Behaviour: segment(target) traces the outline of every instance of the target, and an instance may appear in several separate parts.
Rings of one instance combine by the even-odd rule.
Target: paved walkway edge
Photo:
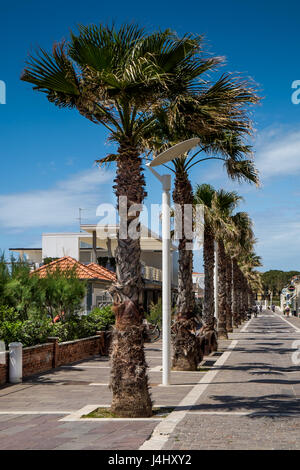
[[[139,449],[140,450],[161,450],[168,440],[170,435],[178,424],[195,404],[215,377],[219,371],[220,366],[224,364],[239,341],[234,339],[229,345],[226,350],[215,363],[211,370],[206,373],[194,387],[184,398],[178,405],[179,410],[174,411],[155,428],[149,440],[145,441]],[[242,332],[246,330],[251,320],[249,320],[240,331]],[[184,408],[181,411],[180,408]]]
[[[284,316],[277,313],[274,314],[282,320],[289,324],[289,325],[295,329],[295,331],[299,333],[300,331],[300,329],[298,328],[290,322],[285,318],[284,317]]]

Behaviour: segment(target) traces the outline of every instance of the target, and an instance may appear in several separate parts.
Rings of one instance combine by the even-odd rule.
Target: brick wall
[[[6,352],[1,352],[0,357],[0,386],[4,384],[8,381],[8,353]]]
[[[31,375],[47,371],[59,366],[86,359],[96,355],[108,355],[109,339],[109,335],[105,332],[100,332],[95,336],[62,343],[58,343],[57,338],[49,338],[49,342],[44,344],[23,348],[23,377],[27,377]],[[0,363],[0,386],[8,382],[8,352],[5,353],[5,364]]]
[[[82,360],[100,353],[100,336],[96,336],[73,341],[66,342],[58,344],[58,351],[56,367],[62,365]]]
[[[46,371],[52,368],[53,354],[53,343],[47,343],[39,345],[23,348],[23,378],[43,371]]]

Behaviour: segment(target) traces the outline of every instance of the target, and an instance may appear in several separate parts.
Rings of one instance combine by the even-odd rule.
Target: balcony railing
[[[162,282],[162,270],[154,267],[148,266],[142,266],[142,275],[144,279],[152,281],[157,281]]]

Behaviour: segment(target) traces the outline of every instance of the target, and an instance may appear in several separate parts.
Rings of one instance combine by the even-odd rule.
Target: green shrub
[[[4,321],[0,323],[0,339],[5,342],[6,348],[8,348],[9,343],[14,342],[21,342],[24,347],[40,344],[47,342],[47,337],[52,336],[53,324],[49,320],[37,321],[32,321],[28,320],[24,321],[19,320],[17,321]]]
[[[90,325],[91,323],[95,329],[95,331],[98,331],[107,329],[115,323],[115,316],[112,310],[112,306],[106,306],[102,308],[101,309],[97,307],[93,309],[91,313],[86,317]]]
[[[20,315],[20,313],[16,311],[13,307],[6,306],[2,305],[4,306],[0,306],[0,324],[5,321],[11,322],[21,320]]]
[[[22,321],[19,316],[19,313],[12,308],[6,307],[0,307],[0,340],[4,341],[7,349],[10,342],[18,341],[22,343],[24,347],[43,343],[47,342],[48,336],[55,336],[59,338],[59,342],[71,341],[95,335],[97,331],[109,328],[115,321],[114,315],[110,306],[101,309],[95,308],[89,315],[81,316],[74,314],[65,321],[61,321],[54,323],[48,318],[28,320]]]
[[[160,298],[156,304],[152,302],[151,301],[149,313],[145,315],[148,322],[154,324],[158,324],[161,328],[162,322],[162,299]]]
[[[53,325],[53,335],[58,337],[60,342],[69,341],[78,339],[94,335],[96,331],[94,330],[93,326],[89,324],[85,317],[82,318],[74,316],[74,317],[70,318],[65,322],[58,322]]]

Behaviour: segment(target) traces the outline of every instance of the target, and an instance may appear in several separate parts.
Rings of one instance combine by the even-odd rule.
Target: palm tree
[[[226,329],[227,333],[233,332],[233,326],[232,305],[232,261],[230,255],[230,254],[226,248],[225,254],[226,270]]]
[[[256,181],[257,177],[254,165],[249,156],[251,152],[250,147],[244,144],[242,136],[251,133],[252,125],[247,113],[247,109],[251,103],[258,103],[258,98],[254,90],[248,82],[232,75],[222,77],[214,83],[201,78],[201,86],[192,97],[177,93],[167,107],[160,107],[155,110],[155,121],[145,129],[143,133],[144,147],[151,151],[161,152],[170,146],[183,140],[195,137],[200,138],[200,145],[196,152],[190,152],[184,157],[173,160],[173,166],[168,168],[175,173],[175,182],[173,194],[173,200],[179,209],[182,225],[184,221],[184,206],[193,204],[193,194],[189,174],[193,166],[207,160],[222,160],[230,177],[240,179]],[[194,315],[194,301],[192,277],[193,255],[192,250],[187,248],[192,246],[193,242],[191,237],[183,233],[178,240],[179,260],[177,309],[177,320],[174,328],[177,332],[174,343],[173,369],[182,370],[195,370],[199,359],[197,343],[195,336],[192,332],[195,326]],[[202,58],[202,69],[198,71],[198,77],[208,71],[213,71],[220,62],[220,58],[215,58],[208,60]],[[115,156],[110,155],[99,160],[100,165],[114,161]]]
[[[211,128],[207,128],[205,133],[201,127],[197,133],[194,127],[189,130],[189,121],[184,119],[186,111],[184,107],[180,108],[181,114],[171,120],[167,111],[158,110],[156,125],[150,128],[152,135],[147,136],[147,145],[151,148],[155,148],[159,151],[163,150],[170,145],[195,136],[200,137],[200,144],[196,151],[174,160],[171,167],[167,166],[175,175],[175,181],[173,195],[173,200],[177,207],[175,213],[180,219],[180,226],[183,227],[186,219],[185,208],[194,202],[190,174],[192,167],[208,160],[222,160],[230,178],[258,183],[257,172],[253,162],[249,157],[251,153],[251,148],[245,144],[238,132],[250,133],[251,125],[245,117],[242,125],[240,121],[235,123],[233,119],[233,111],[235,107],[241,120],[241,102],[237,97],[242,90],[238,87],[233,90],[235,98],[231,104],[231,113],[224,114],[222,123],[217,120],[212,127],[213,118],[209,119]],[[193,253],[191,248],[193,244],[192,236],[187,234],[183,231],[178,240],[179,261],[178,280],[177,315],[176,322],[173,328],[176,333],[173,343],[174,350],[173,363],[173,370],[196,370],[199,361],[198,342],[193,332],[195,328],[193,283],[192,279]],[[215,93],[211,91],[212,104],[208,99],[206,112],[213,116],[216,111],[216,105],[213,99]],[[245,97],[248,96],[243,104],[251,101],[256,102],[257,98],[251,89],[244,89]],[[228,90],[225,86],[223,92],[224,96],[220,95],[220,103],[226,100]],[[221,131],[222,126],[229,129],[236,127],[236,132],[225,130]],[[220,104],[220,111],[217,118],[220,119],[223,111]],[[195,105],[194,116],[200,111]],[[199,156],[202,152],[206,154],[203,158]]]
[[[226,300],[227,290],[226,267],[226,255],[224,241],[224,237],[232,237],[236,229],[230,219],[230,215],[238,203],[242,199],[234,192],[227,192],[223,190],[216,191],[211,185],[205,184],[196,186],[194,201],[198,204],[203,204],[204,208],[204,236],[203,251],[205,282],[204,299],[203,318],[206,330],[210,335],[214,330],[214,290],[213,286],[214,266],[214,249],[215,241],[218,241],[219,264],[218,268],[219,288],[219,313],[218,330],[221,336],[227,336],[226,331]]]
[[[237,230],[231,219],[232,213],[238,204],[243,198],[233,191],[226,191],[222,190],[216,191],[215,202],[216,209],[214,214],[215,222],[215,232],[218,245],[218,282],[219,286],[218,293],[218,338],[228,338],[227,331],[227,325],[230,321],[229,305],[228,303],[231,297],[229,293],[231,287],[230,280],[230,276],[228,264],[228,255],[226,252],[226,241],[233,239],[236,235]],[[216,223],[218,219],[219,217],[219,223]]]
[[[41,49],[28,59],[21,79],[34,85],[35,90],[45,93],[49,101],[62,108],[76,109],[85,117],[96,124],[102,124],[109,132],[109,140],[117,144],[117,153],[106,156],[106,161],[116,161],[117,166],[114,189],[118,200],[117,206],[124,202],[120,216],[120,226],[126,231],[124,236],[118,235],[118,245],[116,254],[117,280],[113,287],[114,307],[116,322],[112,347],[112,361],[111,384],[113,395],[111,408],[118,416],[135,417],[146,417],[152,415],[152,404],[149,393],[143,342],[142,282],[140,258],[140,240],[129,238],[128,227],[133,220],[139,217],[139,212],[133,216],[128,214],[128,210],[133,204],[139,208],[146,195],[141,156],[144,150],[143,136],[155,121],[154,112],[157,108],[167,108],[175,95],[192,103],[201,87],[196,80],[199,74],[213,63],[218,63],[219,59],[202,60],[199,56],[202,37],[189,35],[179,38],[169,30],[147,34],[138,26],[125,24],[119,28],[100,25],[80,26],[77,34],[72,32],[70,43],[62,42],[53,46],[52,54]],[[123,216],[124,209],[128,217]]]
[[[233,284],[232,299],[232,313],[234,326],[237,327],[241,324],[241,314],[242,310],[241,299],[243,288],[242,273],[238,263],[239,259],[251,250],[254,242],[254,238],[252,228],[252,222],[249,216],[246,212],[239,212],[232,217],[232,220],[236,227],[238,234],[233,243],[230,244],[229,248],[232,261],[232,280]]]
[[[250,251],[240,258],[240,268],[243,274],[245,281],[245,285],[244,300],[246,308],[254,303],[254,292],[261,291],[262,289],[262,285],[261,274],[253,268],[262,266],[261,260],[260,256],[256,255],[254,251]]]

